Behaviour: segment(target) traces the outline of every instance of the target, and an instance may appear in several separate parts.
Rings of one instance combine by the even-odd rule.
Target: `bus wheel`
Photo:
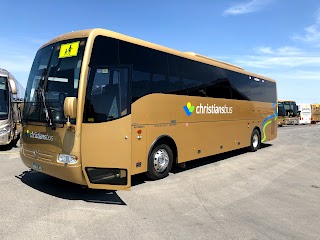
[[[166,177],[171,169],[173,162],[173,154],[171,149],[168,145],[164,144],[158,144],[152,151],[150,157],[149,155],[148,164],[148,171],[146,174],[148,178],[155,180],[160,179]]]
[[[260,147],[261,140],[260,137],[259,131],[256,129],[254,129],[251,136],[250,146],[250,150],[253,152],[257,151]]]

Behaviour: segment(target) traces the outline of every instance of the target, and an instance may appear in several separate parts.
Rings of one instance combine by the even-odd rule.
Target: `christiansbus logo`
[[[190,116],[194,110],[195,107],[189,102],[188,102],[186,106],[183,107],[185,112],[187,115],[188,116]]]
[[[26,136],[28,137],[37,139],[42,140],[49,141],[53,141],[53,136],[47,135],[49,134],[44,134],[36,132],[31,132],[31,134],[29,130],[26,131]]]
[[[230,107],[225,104],[224,106],[219,106],[215,104],[211,105],[208,104],[204,105],[203,106],[201,102],[198,106],[192,106],[190,102],[188,102],[186,106],[183,107],[185,112],[186,112],[187,116],[190,116],[194,110],[195,109],[196,114],[232,114],[233,112],[233,107]]]

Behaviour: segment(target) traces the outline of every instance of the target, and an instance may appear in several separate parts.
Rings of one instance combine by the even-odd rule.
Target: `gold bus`
[[[62,35],[43,45],[36,54],[31,70],[27,85],[23,115],[24,119],[21,158],[26,166],[52,176],[92,188],[109,189],[128,189],[131,185],[131,176],[145,172],[152,179],[159,179],[167,176],[173,164],[182,164],[188,161],[245,147],[255,151],[260,147],[260,143],[274,139],[277,135],[277,102],[276,81],[245,71],[241,68],[192,53],[185,53],[103,29],[94,29],[74,32]]]
[[[298,125],[299,121],[298,107],[295,101],[289,100],[279,100],[278,103],[278,126],[282,127],[284,125]]]
[[[311,121],[313,124],[317,124],[315,123],[320,122],[320,104],[311,104]]]

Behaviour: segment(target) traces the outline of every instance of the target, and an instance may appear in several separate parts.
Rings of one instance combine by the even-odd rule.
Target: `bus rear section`
[[[312,123],[311,122],[311,104],[302,103],[298,103],[300,104],[297,104],[298,108],[299,124],[303,124],[303,125]]]
[[[312,110],[311,117],[311,121],[314,125],[315,124],[319,122],[320,122],[320,104],[311,104],[311,112]]]

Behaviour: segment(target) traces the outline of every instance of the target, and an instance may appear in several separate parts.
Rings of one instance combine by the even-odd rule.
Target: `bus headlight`
[[[0,129],[0,134],[6,134],[10,132],[10,126],[6,125],[8,126],[5,126],[1,128]]]
[[[66,164],[74,164],[76,163],[78,159],[77,156],[64,154],[59,154],[58,157],[58,162]]]

